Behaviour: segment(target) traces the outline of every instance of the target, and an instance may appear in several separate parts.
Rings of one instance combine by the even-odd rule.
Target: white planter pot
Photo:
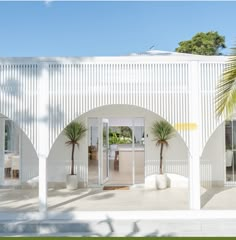
[[[67,175],[66,182],[66,188],[69,190],[73,190],[78,189],[78,182],[77,175]]]
[[[167,188],[167,175],[165,174],[157,174],[156,177],[156,188],[159,189],[163,189]]]

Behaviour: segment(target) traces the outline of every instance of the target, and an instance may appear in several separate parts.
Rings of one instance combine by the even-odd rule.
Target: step
[[[190,220],[154,220],[150,219],[142,220],[113,220],[108,217],[104,220],[86,220],[81,221],[77,220],[55,220],[27,221],[0,221],[0,236],[74,236],[235,236],[236,234],[236,219],[217,219],[212,222],[212,219]]]

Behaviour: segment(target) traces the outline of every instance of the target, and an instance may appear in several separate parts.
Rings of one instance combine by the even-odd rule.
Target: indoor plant
[[[156,185],[158,189],[163,189],[167,187],[167,178],[166,174],[163,173],[163,149],[165,145],[166,147],[169,145],[168,142],[175,134],[175,130],[174,129],[168,122],[162,120],[160,121],[155,121],[153,124],[152,129],[152,133],[157,146],[160,146],[160,159],[159,174],[157,174],[156,179]]]
[[[77,189],[78,185],[78,182],[77,177],[74,170],[74,158],[75,146],[79,147],[79,143],[82,138],[84,137],[87,130],[83,123],[74,121],[67,125],[66,128],[64,130],[64,134],[66,137],[67,138],[66,145],[71,146],[72,146],[71,161],[71,170],[70,174],[67,175],[66,184],[67,189],[74,190],[72,189]]]

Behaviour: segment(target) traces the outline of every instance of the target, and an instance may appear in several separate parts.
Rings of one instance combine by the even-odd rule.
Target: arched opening
[[[223,187],[224,185],[224,170],[225,148],[225,122],[224,122],[218,126],[208,140],[203,150],[201,157],[201,186],[205,188],[218,187]]]
[[[236,171],[236,153],[235,149],[236,135],[236,120],[231,120],[222,122],[215,130],[207,142],[203,150],[201,158],[201,182],[202,188],[201,201],[201,205],[203,209],[215,209],[219,210],[228,209],[236,209],[236,205],[234,201],[230,201],[236,193],[235,183],[236,181],[235,175]]]
[[[89,187],[93,193],[95,187],[102,191],[96,193],[105,196],[103,197],[86,198],[89,202],[98,198],[106,200],[106,196],[111,195],[103,192],[101,188],[105,185],[115,186],[116,185],[129,186],[129,189],[140,187],[148,192],[153,191],[150,186],[151,185],[155,188],[154,178],[153,177],[159,170],[159,149],[156,145],[151,133],[151,127],[154,121],[162,118],[156,114],[148,110],[139,107],[127,105],[109,105],[97,108],[82,115],[76,119],[85,123],[88,130],[86,136],[81,142],[75,157],[77,175],[80,187]],[[164,151],[165,165],[165,171],[169,174],[171,187],[164,193],[174,196],[169,198],[171,207],[161,201],[165,196],[157,198],[157,205],[152,209],[188,209],[188,157],[189,155],[188,148],[178,133],[175,138],[170,140],[169,147]],[[49,154],[47,167],[48,171],[49,198],[55,196],[53,189],[60,189],[65,188],[66,176],[69,172],[71,149],[65,145],[66,139],[62,132],[54,143]],[[99,145],[103,150],[108,146],[101,145],[101,141],[104,137],[103,133],[105,120],[108,120],[108,135],[110,133],[110,140],[107,165],[104,164],[100,166],[98,162],[104,160],[101,156],[101,150],[99,153]],[[117,149],[119,153],[119,163],[117,167],[115,160]],[[115,132],[119,141],[113,139]],[[112,145],[117,145],[116,150],[112,149]],[[106,206],[99,205],[101,211]],[[73,210],[79,209],[74,204]],[[150,184],[149,188],[145,188],[146,184]],[[82,208],[81,200],[78,204]],[[61,190],[56,190],[59,195]],[[48,207],[53,209],[53,204]],[[121,134],[121,130],[127,131]],[[127,206],[127,210],[131,207],[132,206]],[[146,206],[147,210],[151,207]],[[94,207],[98,205],[93,203]],[[80,190],[84,193],[85,190]],[[112,209],[112,202],[110,206]],[[108,169],[108,175],[106,175]]]
[[[31,211],[37,209],[38,191],[38,158],[35,150],[31,142],[24,132],[16,123],[0,113],[0,138],[1,136],[0,145],[0,181],[1,201],[1,205],[0,210],[19,211],[19,209],[23,211]],[[32,202],[32,205],[26,203],[27,201]],[[18,204],[14,204],[17,200]],[[22,200],[22,195],[24,197]],[[28,189],[32,189],[29,191]]]

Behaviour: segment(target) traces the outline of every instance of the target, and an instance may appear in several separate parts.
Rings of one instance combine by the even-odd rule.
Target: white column
[[[198,210],[201,208],[200,205],[201,201],[200,200],[200,158],[199,154],[193,149],[196,148],[197,150],[197,143],[194,143],[194,141],[192,141],[193,146],[194,145],[191,150],[191,153],[189,157],[189,205],[190,209],[194,210]],[[194,135],[196,136],[198,134],[191,134],[192,136],[192,140]]]
[[[135,118],[132,118],[132,184],[135,184],[135,146],[134,142],[135,132]]]
[[[190,119],[189,132],[190,140],[189,169],[189,205],[190,209],[195,210],[199,210],[201,201],[200,200],[200,132],[201,128],[200,121],[200,79],[198,62],[192,62],[190,68],[190,77],[189,81],[190,87],[190,96],[189,94],[190,102]]]
[[[4,156],[5,140],[5,119],[0,117],[0,185],[2,185],[4,181]]]
[[[39,159],[39,210],[46,218],[47,214],[47,159],[49,152],[49,75],[48,64],[43,63],[39,65],[38,90],[38,97],[37,102],[38,100],[37,111],[38,117],[37,122],[38,126],[37,137],[37,152]]]

